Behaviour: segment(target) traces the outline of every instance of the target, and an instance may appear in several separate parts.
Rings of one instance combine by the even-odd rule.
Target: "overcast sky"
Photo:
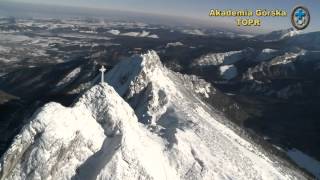
[[[40,3],[59,5],[91,7],[121,10],[126,10],[159,14],[183,16],[206,20],[214,21],[214,18],[209,18],[208,16],[209,10],[214,8],[225,9],[253,9],[257,8],[270,9],[284,9],[288,11],[289,15],[288,17],[283,17],[277,18],[271,17],[263,19],[263,28],[272,30],[277,29],[282,29],[291,27],[290,16],[291,10],[298,5],[304,5],[309,9],[311,16],[311,21],[307,31],[320,31],[320,20],[316,19],[320,17],[320,0],[306,0],[302,1],[296,0],[3,0],[6,1],[16,1],[41,4]],[[221,20],[231,22],[236,28],[234,21],[235,18],[224,18]]]

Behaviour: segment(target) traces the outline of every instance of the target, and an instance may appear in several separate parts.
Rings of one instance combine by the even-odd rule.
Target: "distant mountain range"
[[[214,177],[225,179],[229,177],[248,179],[311,179],[319,174],[319,120],[318,109],[320,100],[319,87],[319,32],[297,34],[291,29],[254,37],[241,34],[196,27],[185,28],[131,21],[114,21],[98,18],[77,18],[61,19],[0,17],[0,121],[0,150],[2,158],[0,175],[3,179],[48,178],[58,179],[62,177],[77,179],[114,178],[122,179],[133,173],[134,178],[154,178],[163,179],[164,174],[173,179],[204,179]],[[102,65],[106,67],[106,84],[99,85],[100,78],[99,69]],[[149,160],[156,157],[155,162]]]

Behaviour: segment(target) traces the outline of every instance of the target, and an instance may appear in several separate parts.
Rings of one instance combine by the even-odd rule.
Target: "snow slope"
[[[99,150],[105,137],[103,130],[91,115],[87,108],[80,106],[72,108],[67,108],[55,103],[49,103],[39,110],[32,119],[30,123],[24,127],[21,133],[15,138],[13,143],[1,159],[0,174],[0,179],[70,179],[75,172],[76,167],[85,161],[89,157]]]
[[[233,51],[217,53],[210,53],[202,56],[194,60],[194,61],[192,64],[192,66],[211,66],[226,65],[230,65],[235,63],[243,59],[247,59],[247,58],[251,57],[254,52],[255,51],[251,48],[247,48],[242,50],[237,51]]]
[[[56,86],[58,87],[56,88],[60,88],[65,86],[69,83],[73,81],[73,80],[77,78],[77,77],[80,73],[81,72],[81,68],[79,67],[73,70],[65,76],[62,80],[58,82]]]
[[[296,36],[300,34],[300,31],[298,31],[293,28],[289,28],[289,29],[280,30],[276,31],[273,31],[269,33],[261,35],[256,36],[255,38],[262,40],[266,42],[270,42],[277,41],[284,39],[289,38]]]
[[[259,62],[260,62],[264,61],[269,60],[277,56],[281,55],[281,52],[277,50],[273,49],[265,48],[267,49],[263,49],[259,54],[254,60],[254,61]]]
[[[240,137],[235,133],[220,122],[224,121],[224,117],[220,116],[208,107],[196,96],[189,90],[193,89],[187,82],[183,81],[179,74],[174,73],[163,67],[157,54],[152,51],[145,55],[141,56],[136,56],[130,59],[122,61],[113,69],[107,74],[107,82],[114,87],[121,96],[128,101],[135,111],[140,121],[149,127],[153,132],[165,139],[168,153],[173,162],[171,162],[182,179],[226,179],[230,178],[241,179],[296,179],[289,175],[296,174],[287,168],[281,169],[269,159],[254,145]],[[286,170],[288,173],[281,173]]]
[[[211,53],[203,56],[198,59],[196,59],[194,64],[201,66],[216,65],[222,65],[220,64],[228,65],[232,64],[242,59],[243,57],[242,55],[242,51],[229,51],[231,52],[219,53]]]
[[[106,74],[107,84],[93,86],[71,107],[64,107],[55,103],[50,103],[39,110],[16,138],[11,146],[1,159],[0,174],[0,179],[130,179],[166,179],[170,180],[179,179],[288,179],[306,179],[302,175],[270,159],[262,150],[252,143],[242,138],[221,122],[226,120],[213,109],[202,102],[193,91],[196,87],[191,86],[182,75],[171,72],[162,65],[156,52],[152,51],[147,54],[130,58],[122,61]]]
[[[1,179],[71,179],[72,177],[82,179],[142,179],[149,179],[152,177],[159,179],[176,179],[177,177],[172,168],[169,168],[168,161],[163,154],[161,150],[160,138],[153,135],[142,128],[129,105],[122,100],[112,87],[105,84],[95,86],[82,96],[76,104],[71,108],[67,108],[55,103],[49,103],[36,114],[30,124],[25,127],[19,135],[15,138],[14,142],[4,156],[1,165]]]
[[[220,75],[221,77],[222,75],[223,79],[229,80],[235,78],[238,74],[237,68],[233,65],[223,65],[225,66],[221,66],[219,67]]]

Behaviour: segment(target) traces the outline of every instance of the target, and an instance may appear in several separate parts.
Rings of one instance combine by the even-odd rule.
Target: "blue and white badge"
[[[301,30],[306,28],[309,25],[310,21],[310,14],[307,8],[303,6],[298,6],[294,8],[291,14],[291,20],[292,24],[297,30]]]

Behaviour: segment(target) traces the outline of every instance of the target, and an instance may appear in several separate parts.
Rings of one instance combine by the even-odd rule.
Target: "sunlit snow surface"
[[[162,65],[157,54],[152,51],[144,55],[132,57],[119,63],[105,76],[108,83],[93,86],[71,107],[64,107],[56,103],[49,103],[35,113],[30,122],[15,139],[13,143],[2,159],[0,169],[0,179],[113,179],[166,179],[170,180],[177,179],[278,179],[305,179],[291,170],[271,160],[253,144],[239,136],[233,131],[221,123],[223,117],[206,105],[191,91],[192,87],[188,86],[182,79],[181,75],[170,71]]]

